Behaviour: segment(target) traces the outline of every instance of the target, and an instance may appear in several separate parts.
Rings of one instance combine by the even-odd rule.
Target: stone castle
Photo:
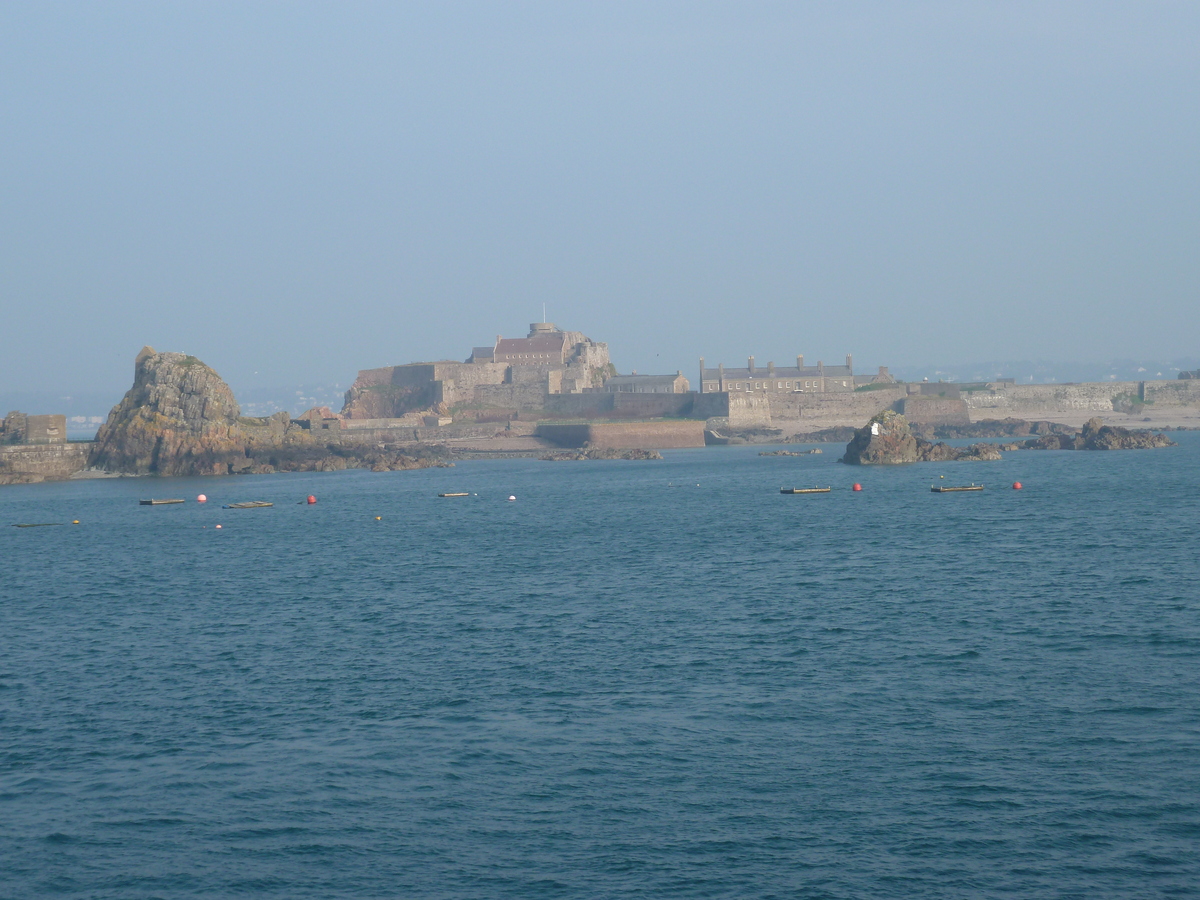
[[[422,411],[442,411],[465,406],[508,409],[541,408],[544,395],[576,394],[602,389],[607,379],[616,375],[606,343],[596,342],[579,332],[561,331],[553,323],[533,323],[526,338],[497,338],[492,346],[476,347],[465,362],[447,361],[401,365],[360,371],[346,398],[341,417],[348,419],[376,419],[399,418]]]

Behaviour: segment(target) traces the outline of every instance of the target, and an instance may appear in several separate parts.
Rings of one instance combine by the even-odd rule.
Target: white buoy
[[[516,499],[515,495],[511,495],[508,497],[508,501],[515,501]]]

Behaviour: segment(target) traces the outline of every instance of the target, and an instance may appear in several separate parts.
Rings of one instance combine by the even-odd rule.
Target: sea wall
[[[964,400],[947,397],[915,395],[901,400],[896,404],[896,411],[902,414],[910,423],[928,425],[967,425],[971,422],[968,406]]]
[[[1200,407],[1200,379],[1178,379],[1169,381],[1152,381],[1142,382],[1143,388],[1142,400],[1163,406]]]
[[[93,444],[81,442],[50,444],[0,446],[0,483],[23,483],[64,479],[86,468],[88,456]]]
[[[794,433],[800,433],[844,425],[859,425],[881,411],[894,408],[907,394],[903,385],[889,386],[875,390],[856,392],[811,392],[770,395],[769,403],[770,421],[762,424]]]
[[[704,447],[704,422],[697,420],[661,420],[656,422],[602,423],[578,423],[540,424],[536,430],[535,435],[561,447],[581,447],[585,444],[612,449],[665,449]]]
[[[668,394],[611,393],[596,391],[579,394],[567,394],[549,395],[545,397],[544,406],[545,413],[567,417],[585,417],[642,418],[692,416],[695,395],[690,393]]]
[[[545,379],[541,381],[492,384],[480,384],[475,387],[472,399],[480,405],[489,407],[522,409],[531,411],[543,409],[547,396]]]
[[[992,384],[987,389],[963,392],[963,397],[969,409],[987,413],[981,418],[1001,418],[1010,417],[1039,419],[1053,419],[1055,413],[1067,411],[1110,412],[1114,411],[1113,398],[1122,395],[1138,397],[1139,382],[1102,382],[1094,383],[1040,385]]]

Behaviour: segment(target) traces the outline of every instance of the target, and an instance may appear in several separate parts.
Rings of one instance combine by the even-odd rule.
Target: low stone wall
[[[883,410],[894,409],[896,404],[908,396],[904,385],[897,385],[869,391],[845,393],[826,393],[812,392],[777,395],[771,398],[771,426],[796,433],[843,425],[858,426]]]
[[[704,447],[704,422],[695,420],[663,420],[654,422],[632,423],[585,423],[541,424],[537,427],[536,435],[558,446],[578,448],[589,442],[592,446],[614,449],[666,449]]]
[[[1161,381],[1143,382],[1143,399],[1156,405],[1187,407],[1200,407],[1200,379],[1179,379],[1168,381]]]
[[[652,418],[666,416],[692,416],[696,394],[691,393],[673,394],[652,394],[605,392],[596,391],[579,394],[551,394],[544,397],[544,409],[549,414],[570,417]]]
[[[1040,420],[1054,418],[1055,413],[1066,411],[1081,411],[1101,413],[1113,411],[1113,397],[1124,394],[1137,397],[1139,390],[1139,382],[1104,382],[1075,384],[1033,385],[993,384],[988,390],[963,392],[963,398],[971,411],[987,412],[986,418],[1000,418],[1011,417]]]
[[[513,408],[525,410],[539,410],[543,408],[547,397],[544,380],[539,382],[484,384],[475,386],[471,399],[476,403],[490,407],[505,408]]]
[[[966,402],[961,399],[953,399],[949,397],[914,395],[899,401],[896,410],[912,423],[930,425],[970,425],[970,415]]]
[[[93,445],[89,442],[30,445],[12,445],[0,447],[0,483],[11,482],[22,482],[65,479],[86,468],[88,455]]]

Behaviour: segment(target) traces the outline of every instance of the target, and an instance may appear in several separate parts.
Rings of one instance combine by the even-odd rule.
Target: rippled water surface
[[[1178,449],[1116,453],[1017,452],[1003,461],[853,470],[834,464],[839,445],[819,456],[762,458],[750,447],[671,452],[663,462],[478,461],[438,470],[184,480],[131,479],[0,488],[0,897],[146,898],[151,897],[1072,897],[1195,896],[1200,887],[1200,435],[1182,434]],[[210,503],[140,508],[139,497],[193,497],[204,490]],[[932,495],[929,484],[984,481],[983,493]],[[779,486],[834,485],[830,495],[780,496]],[[221,510],[221,502],[274,500],[274,509]],[[15,529],[10,523],[75,520],[79,526]],[[466,499],[437,499],[438,491],[470,491]]]

